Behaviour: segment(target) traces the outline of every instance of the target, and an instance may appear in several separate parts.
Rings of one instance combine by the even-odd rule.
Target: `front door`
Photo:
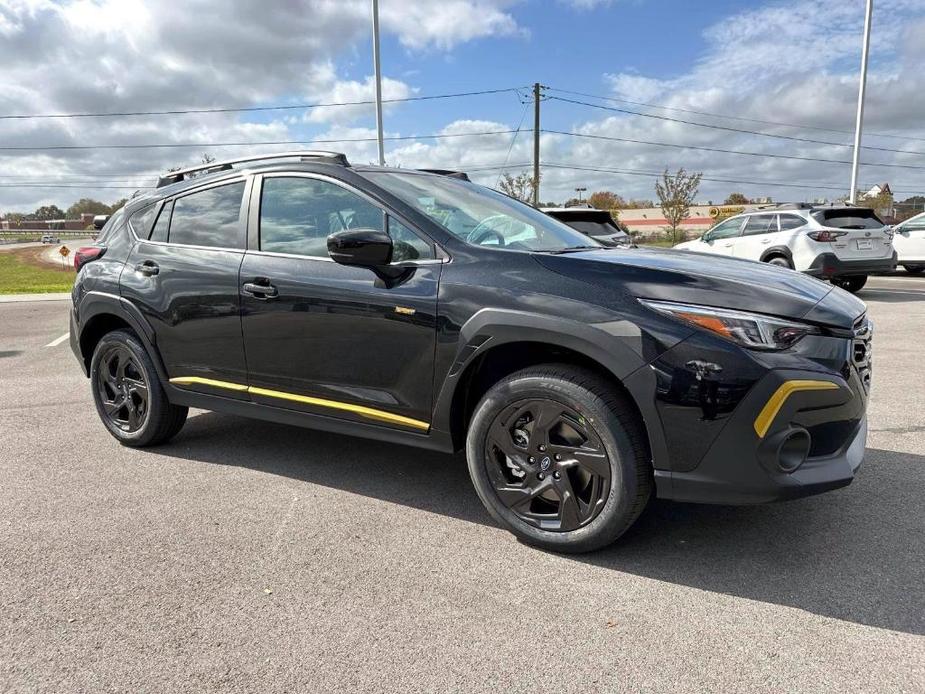
[[[920,264],[925,264],[925,217],[919,217],[903,223],[896,231],[894,235],[894,246],[900,262],[907,261],[916,261]]]
[[[249,246],[241,268],[242,323],[251,397],[257,402],[316,414],[415,431],[427,431],[430,422],[436,328],[437,291],[441,268],[432,243],[344,183],[322,176],[283,174],[263,176],[252,194]],[[418,264],[397,281],[382,279],[369,269],[339,265],[329,258],[326,246],[327,235],[349,228],[387,229],[395,244],[395,260],[413,261]]]
[[[247,372],[242,341],[238,273],[244,255],[245,237],[245,218],[242,205],[246,183],[240,180],[213,185],[167,201],[158,209],[147,209],[135,214],[130,221],[139,240],[134,247],[119,282],[122,296],[141,310],[155,331],[155,341],[171,382],[181,387],[232,398],[247,399],[246,384]]]
[[[742,231],[742,235],[735,240],[734,256],[757,261],[761,259],[762,254],[778,240],[778,223],[776,214],[757,214],[749,217]]]
[[[743,223],[743,217],[736,217],[722,222],[716,225],[703,236],[701,240],[703,247],[701,251],[710,253],[730,256],[734,254],[735,244],[740,234]]]

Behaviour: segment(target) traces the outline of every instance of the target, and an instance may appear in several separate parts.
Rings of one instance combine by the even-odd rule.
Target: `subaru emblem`
[[[541,460],[540,465],[542,471],[547,471],[551,464],[551,460],[548,455]]]

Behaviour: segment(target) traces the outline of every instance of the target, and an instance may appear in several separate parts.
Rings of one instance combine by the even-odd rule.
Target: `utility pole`
[[[866,7],[859,88],[853,158],[852,162],[851,185],[849,198],[850,204],[857,204],[857,182],[862,131],[862,127],[867,75],[870,37],[873,0],[866,0]]]
[[[540,172],[540,105],[542,85],[538,82],[533,85],[534,105],[534,119],[533,186],[533,205],[538,208],[539,204]]]
[[[575,190],[577,192],[578,196],[578,201],[580,205],[582,202],[582,193],[587,191],[587,187],[576,187]]]
[[[385,166],[383,130],[382,103],[380,52],[379,25],[378,0],[372,0],[373,40],[373,55],[375,79],[376,117],[378,152],[378,162],[380,166]]]

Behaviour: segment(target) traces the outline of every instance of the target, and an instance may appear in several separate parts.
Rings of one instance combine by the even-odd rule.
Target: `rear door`
[[[238,276],[245,245],[245,191],[248,185],[243,179],[214,184],[166,201],[146,219],[132,228],[140,239],[134,247],[120,281],[121,295],[141,310],[155,331],[156,343],[171,381],[183,387],[233,398],[246,399],[247,372],[242,341]]]
[[[776,214],[756,214],[749,216],[743,228],[741,236],[735,240],[734,249],[734,256],[743,258],[758,261],[766,249],[772,246],[778,234],[778,222]]]
[[[925,215],[920,215],[904,222],[895,230],[893,242],[900,262],[913,261],[919,263],[925,263]]]
[[[431,416],[438,284],[442,266],[432,242],[357,190],[336,179],[314,174],[264,175],[252,195],[248,251],[241,269],[243,331],[252,397],[257,402],[323,416],[426,432]],[[394,279],[378,276],[371,269],[345,266],[333,262],[327,252],[326,239],[329,234],[351,228],[373,228],[389,232],[395,245],[393,260],[411,264],[406,274]]]
[[[833,251],[840,260],[851,261],[888,258],[892,256],[893,250],[890,231],[870,208],[835,208],[817,211],[812,215],[823,227],[840,235],[831,245]]]

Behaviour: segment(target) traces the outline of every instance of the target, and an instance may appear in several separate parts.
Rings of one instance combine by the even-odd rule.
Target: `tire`
[[[116,330],[103,336],[95,348],[91,362],[90,374],[91,388],[96,408],[101,420],[111,435],[124,445],[132,447],[151,446],[166,442],[178,433],[184,425],[189,408],[170,404],[158,377],[155,367],[145,348],[136,335],[129,330]]]
[[[925,269],[925,265],[903,265],[905,271],[910,274],[918,274],[922,273]]]
[[[868,275],[859,275],[855,276],[837,277],[832,278],[831,283],[834,285],[852,293],[856,293],[864,287],[868,279]]]
[[[468,467],[475,489],[492,518],[524,542],[549,550],[566,553],[588,552],[612,543],[631,526],[645,507],[654,486],[645,430],[632,405],[612,385],[591,371],[567,365],[551,364],[528,368],[508,376],[491,387],[474,410],[466,441]],[[552,423],[546,432],[543,423]]]
[[[772,265],[789,269],[793,269],[792,263],[784,256],[778,255],[768,257],[765,262]]]

